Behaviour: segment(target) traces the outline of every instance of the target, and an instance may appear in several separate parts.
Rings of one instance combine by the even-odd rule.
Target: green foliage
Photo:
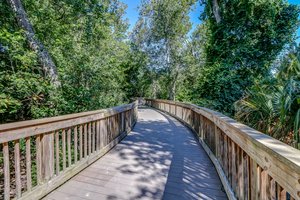
[[[26,0],[24,3],[30,19],[35,26],[36,32],[51,54],[59,70],[60,79],[62,83],[62,95],[67,104],[63,112],[70,113],[107,107],[122,103],[126,100],[126,95],[123,89],[125,78],[123,66],[127,63],[129,47],[124,41],[127,25],[122,17],[124,13],[125,5],[118,0],[110,1],[106,0],[80,1],[41,1]]]
[[[187,39],[187,35],[192,25],[189,19],[188,13],[190,12],[192,5],[196,2],[193,0],[184,0],[176,1],[172,0],[158,1],[143,0],[140,9],[140,17],[131,36],[132,41],[141,51],[146,52],[149,60],[148,68],[150,66],[151,71],[155,74],[151,89],[154,97],[162,97],[172,99],[174,99],[176,94],[178,81],[180,78],[181,72],[185,65],[183,61],[185,56],[184,52]]]
[[[288,133],[293,132],[295,141],[299,142],[300,111],[299,76],[299,45],[282,60],[274,61],[284,54],[283,49],[293,41],[295,31],[299,25],[299,7],[288,4],[285,0],[247,0],[243,1],[237,0],[201,0],[206,9],[202,15],[202,24],[197,27],[193,33],[189,34],[192,27],[188,14],[193,8],[196,0],[160,0],[156,1],[142,0],[140,8],[140,17],[129,38],[127,34],[128,23],[123,19],[126,6],[119,0],[93,0],[89,1],[77,0],[46,0],[42,1],[22,0],[23,4],[29,19],[35,30],[35,35],[43,44],[53,59],[57,68],[61,84],[59,88],[53,87],[42,71],[37,54],[30,49],[23,30],[18,26],[14,13],[5,0],[0,2],[0,123],[23,120],[98,109],[128,102],[131,97],[143,96],[157,98],[166,98],[189,102],[221,111],[232,116],[236,110],[236,118],[279,139]],[[219,6],[220,23],[213,11],[213,6]]]
[[[300,127],[300,115],[299,117],[300,109],[300,63],[297,57],[293,54],[289,54],[283,61],[279,67],[275,77],[271,79],[258,82],[247,92],[245,97],[236,102],[236,118],[250,125],[255,128],[271,135],[277,138],[282,138],[292,131],[294,134],[294,142],[300,143],[299,135]]]
[[[23,31],[15,24],[14,16],[6,3],[1,0],[0,7],[0,11],[2,18],[0,20],[0,94],[0,122],[6,122],[57,115],[55,106],[56,102],[54,95],[49,95],[54,91],[48,80],[44,79],[39,71],[39,67],[37,61],[37,56],[34,51],[29,50],[26,39],[23,35]]]
[[[17,25],[14,14],[6,1],[0,1],[0,90],[0,122],[5,122],[52,116],[61,114],[78,112],[108,107],[126,102],[129,98],[136,95],[138,88],[130,93],[128,88],[134,85],[134,79],[139,79],[139,75],[129,76],[129,71],[140,71],[137,58],[131,53],[130,46],[125,40],[128,25],[123,17],[126,6],[118,0],[101,0],[83,1],[79,0],[73,1],[66,0],[62,1],[41,1],[26,0],[22,1],[29,19],[35,30],[36,35],[46,48],[55,62],[59,72],[59,77],[61,84],[61,88],[54,88],[44,76],[40,68],[35,52],[31,51],[22,30]]]
[[[254,0],[241,1],[237,0],[228,1],[218,0],[220,9],[221,21],[217,24],[212,8],[213,5],[212,0],[207,0],[203,17],[207,24],[209,30],[207,38],[206,55],[206,68],[203,72],[204,82],[199,83],[199,92],[202,96],[218,102],[223,106],[217,110],[225,112],[233,113],[232,104],[242,96],[245,89],[251,86],[257,77],[270,75],[270,66],[285,45],[293,41],[293,36],[299,24],[298,16],[299,14],[299,8],[282,0],[279,1],[267,0],[258,1]]]

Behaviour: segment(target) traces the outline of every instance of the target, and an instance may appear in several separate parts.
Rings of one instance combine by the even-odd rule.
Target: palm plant
[[[290,133],[294,134],[294,146],[300,149],[300,140],[299,136],[300,130],[300,63],[298,58],[293,54],[289,54],[283,61],[279,67],[276,75],[269,80],[264,80],[257,83],[249,90],[248,90],[243,98],[235,103],[236,114],[235,117],[239,120],[247,124],[278,139],[286,136]]]

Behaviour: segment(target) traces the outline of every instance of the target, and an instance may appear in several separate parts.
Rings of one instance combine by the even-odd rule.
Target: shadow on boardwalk
[[[222,186],[215,169],[208,157],[191,132],[179,122],[172,117],[148,108],[139,108],[139,120],[132,133],[128,136],[110,152],[74,177],[69,181],[46,197],[46,199],[134,199],[227,199],[225,194],[222,190]]]

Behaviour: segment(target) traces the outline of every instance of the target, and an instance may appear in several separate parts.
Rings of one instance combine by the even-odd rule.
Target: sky
[[[135,24],[138,19],[138,8],[140,1],[141,0],[120,0],[123,2],[128,6],[125,17],[129,20],[130,28],[129,26],[129,31],[132,30]],[[199,4],[198,2],[192,11],[189,15],[192,23],[193,23],[193,28],[195,28],[197,24],[201,23],[199,19],[200,14],[203,9]],[[287,0],[292,4],[296,4],[300,5],[300,0]],[[297,32],[297,35],[300,37],[300,31],[300,27]],[[296,41],[300,42],[300,39],[299,37],[299,39]]]

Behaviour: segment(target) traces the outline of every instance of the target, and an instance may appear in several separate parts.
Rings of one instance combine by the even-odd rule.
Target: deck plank
[[[149,108],[139,108],[139,120],[131,134],[107,154],[48,195],[44,199],[105,199],[109,200],[116,199],[126,200],[145,199],[227,199],[226,195],[222,190],[222,186],[217,173],[211,161],[201,146],[196,140],[193,134],[177,120],[165,114]]]

